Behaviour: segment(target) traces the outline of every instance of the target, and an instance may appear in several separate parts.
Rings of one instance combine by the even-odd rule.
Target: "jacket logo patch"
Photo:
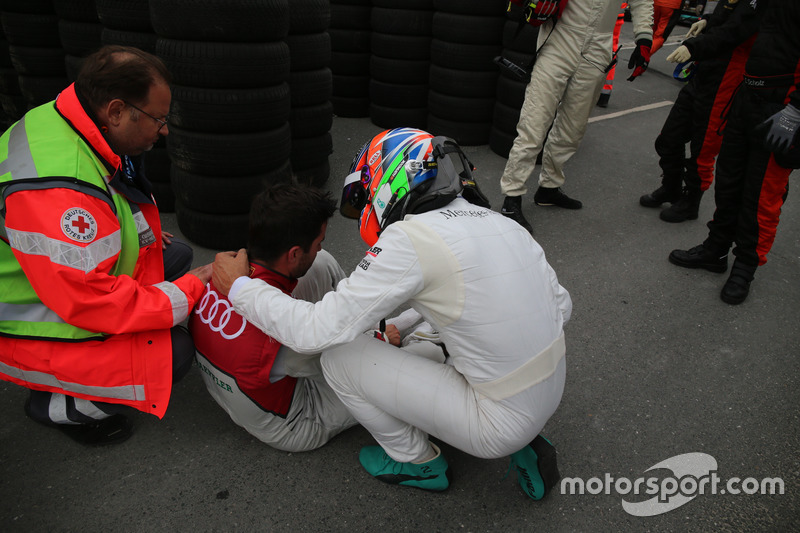
[[[97,223],[93,216],[87,211],[81,208],[76,207],[69,209],[62,214],[61,221],[61,227],[64,234],[69,238],[77,242],[86,243],[93,241],[97,235]]]

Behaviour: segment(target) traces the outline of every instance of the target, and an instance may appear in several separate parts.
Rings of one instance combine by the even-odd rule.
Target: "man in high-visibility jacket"
[[[159,215],[138,157],[168,132],[166,119],[170,106],[169,72],[159,59],[132,47],[105,47],[86,59],[75,83],[63,90],[54,101],[32,109],[0,138],[0,377],[32,390],[25,409],[29,417],[45,425],[57,427],[79,442],[96,445],[118,442],[131,434],[130,424],[122,412],[128,406],[163,417],[173,383],[190,369],[194,348],[188,332],[180,326],[211,277],[210,264],[190,271],[191,258],[186,255],[171,272],[164,272],[181,246],[162,233]]]

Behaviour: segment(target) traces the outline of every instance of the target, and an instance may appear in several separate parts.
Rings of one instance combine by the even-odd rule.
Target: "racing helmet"
[[[436,159],[433,152],[437,144],[433,135],[421,130],[410,128],[397,128],[383,131],[364,144],[353,160],[344,184],[340,211],[343,216],[359,219],[359,228],[362,239],[372,247],[382,230],[411,211],[406,210],[414,192],[428,191],[438,174]],[[453,187],[447,203],[460,192],[460,182],[458,187]]]

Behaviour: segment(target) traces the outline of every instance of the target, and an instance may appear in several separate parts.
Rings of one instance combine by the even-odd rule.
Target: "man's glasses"
[[[155,121],[159,124],[158,133],[167,125],[169,118],[168,114],[164,119],[160,119],[150,114],[133,104],[125,100],[123,100],[124,103],[149,117]]]

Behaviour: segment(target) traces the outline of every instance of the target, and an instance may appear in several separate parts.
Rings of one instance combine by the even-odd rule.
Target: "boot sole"
[[[728,267],[727,262],[725,265],[707,264],[701,264],[686,262],[680,260],[675,258],[671,253],[668,258],[671,263],[684,268],[699,269],[704,269],[710,272],[715,273],[722,273],[726,272]]]

